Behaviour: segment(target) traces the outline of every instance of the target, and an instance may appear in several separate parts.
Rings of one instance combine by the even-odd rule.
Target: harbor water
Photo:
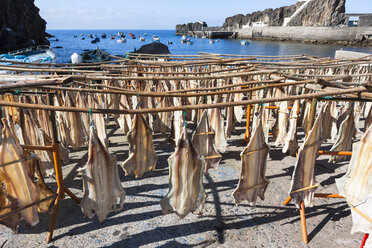
[[[329,57],[333,58],[336,50],[343,49],[349,51],[354,51],[368,53],[372,53],[372,47],[358,47],[327,45],[321,45],[290,42],[264,41],[249,41],[249,45],[242,45],[240,40],[228,39],[224,39],[216,40],[212,45],[209,39],[187,37],[192,41],[191,45],[185,43],[181,43],[181,36],[176,35],[174,30],[47,30],[47,32],[56,36],[49,39],[52,47],[56,53],[58,63],[69,63],[71,60],[71,56],[74,52],[81,53],[87,49],[91,50],[98,47],[114,55],[123,55],[128,52],[132,52],[135,49],[139,49],[142,45],[147,44],[152,42],[152,36],[155,35],[159,37],[161,43],[166,44],[171,41],[173,43],[168,45],[171,54],[176,55],[193,55],[199,52],[226,54],[251,55],[270,55],[274,56],[283,55],[298,55],[303,54],[322,57]],[[127,43],[118,43],[117,40],[119,39],[118,32],[123,32],[126,37]],[[88,34],[96,35],[100,38],[100,42],[92,44]],[[133,40],[129,35],[131,31],[137,38]],[[107,34],[107,38],[101,38],[102,33]],[[139,37],[144,37],[146,41],[141,41]],[[111,39],[111,35],[116,35],[115,39]]]

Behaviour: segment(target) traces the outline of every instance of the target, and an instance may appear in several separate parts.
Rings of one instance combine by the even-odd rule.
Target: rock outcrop
[[[150,54],[170,54],[170,53],[169,49],[167,45],[160,43],[154,42],[152,43],[141,46],[142,47],[138,50],[134,51],[135,53]]]
[[[287,24],[289,26],[336,26],[345,22],[345,0],[313,0]],[[225,22],[222,27],[225,28],[232,28],[237,29],[242,28],[243,25],[250,25],[254,22],[260,21],[265,22],[270,26],[283,26],[284,18],[289,17],[304,3],[302,2],[297,2],[296,4],[289,6],[272,9],[268,9],[251,13],[246,15],[239,14],[231,17],[226,18]]]
[[[344,24],[345,20],[345,4],[346,0],[313,0],[299,13],[288,23],[288,26],[336,26],[340,24]]]
[[[226,18],[224,23],[222,27],[225,28],[233,28],[237,29],[242,28],[243,25],[250,25],[254,22],[260,22],[258,21],[266,22],[270,26],[282,26],[283,22],[284,22],[284,18],[289,17],[303,4],[299,1],[298,3],[290,6],[287,6],[274,9],[266,9],[263,11],[257,11],[247,15],[239,14]]]
[[[45,37],[46,22],[39,16],[39,9],[35,5],[33,0],[0,0],[0,51],[4,52],[24,48],[33,45],[49,44]]]
[[[176,34],[185,34],[189,32],[190,31],[201,31],[208,26],[206,22],[197,22],[193,23],[183,24],[176,25]]]

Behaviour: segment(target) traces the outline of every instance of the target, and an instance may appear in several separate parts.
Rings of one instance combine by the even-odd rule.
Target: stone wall
[[[35,5],[33,0],[0,0],[0,51],[4,52],[27,47],[31,45],[49,44],[45,37],[46,22],[39,16],[39,9]]]

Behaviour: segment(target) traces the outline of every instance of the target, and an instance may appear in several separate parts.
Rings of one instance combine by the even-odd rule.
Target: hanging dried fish
[[[327,103],[322,106],[322,109],[315,122],[312,128],[307,136],[305,141],[299,149],[294,171],[292,177],[290,192],[289,193],[298,208],[303,200],[305,206],[312,206],[313,196],[316,185],[316,182],[314,172],[314,167],[320,145],[324,141],[322,137],[322,129],[323,119],[325,118],[325,114],[330,112],[325,112],[327,105]]]
[[[22,131],[22,135],[25,145],[29,145],[44,146],[46,145],[43,132],[36,124],[31,116],[31,115],[27,109],[21,108],[20,111],[21,115],[20,116],[20,124]],[[53,154],[49,151],[35,150],[34,153],[40,158],[41,164],[41,170],[43,175],[54,176],[54,167],[52,163],[53,158]]]
[[[11,190],[11,186],[7,181],[7,179],[4,174],[0,171],[0,215],[3,215],[9,213],[14,210],[18,208],[19,208],[17,199],[16,199],[9,195],[8,191],[6,190]],[[16,231],[17,227],[21,220],[21,213],[19,212],[14,212],[13,214],[7,217],[1,218],[0,219],[0,224],[2,224],[7,227],[8,227],[14,231]]]
[[[227,146],[226,138],[224,130],[224,120],[221,113],[220,109],[216,108],[213,108],[210,113],[210,120],[211,126],[215,133],[215,146],[217,150],[221,153],[225,153]]]
[[[206,197],[203,184],[203,175],[205,163],[204,159],[201,158],[193,146],[187,135],[186,127],[183,127],[182,139],[180,139],[175,152],[168,158],[169,170],[169,184],[170,186],[169,191],[166,196],[162,199],[160,203],[164,214],[171,213],[175,213],[181,218],[185,217],[188,213],[193,212],[200,214],[203,208]]]
[[[236,119],[234,112],[234,107],[227,107],[226,115],[227,117],[225,132],[226,137],[231,137],[231,134],[234,129],[235,129],[235,125]],[[232,102],[233,100],[233,95],[230,95],[229,102]]]
[[[280,103],[278,113],[278,127],[277,125],[278,130],[275,146],[283,145],[284,144],[284,140],[287,134],[289,110],[288,112],[288,105],[287,101],[283,101],[281,102]]]
[[[269,149],[265,141],[261,117],[263,111],[261,111],[260,116],[256,118],[255,122],[256,122],[254,131],[251,138],[246,148],[242,151],[241,155],[242,164],[240,176],[239,183],[233,194],[236,205],[247,199],[249,205],[255,206],[258,196],[264,201],[264,195],[269,182],[265,175],[266,169],[266,165]]]
[[[346,113],[346,117],[342,123],[341,122],[340,128],[337,139],[335,143],[330,150],[331,151],[351,151],[352,147],[352,140],[353,132],[355,128],[355,124],[353,112],[354,108],[354,103],[348,103],[349,105],[345,113]],[[332,155],[329,160],[329,162],[331,162],[335,163],[342,160],[346,159],[345,156]]]
[[[338,112],[337,107],[337,103],[333,101],[330,104],[331,122],[331,140],[334,141],[337,139],[338,128],[337,123]]]
[[[205,170],[207,171],[211,168],[216,168],[219,164],[222,158],[222,157],[217,151],[214,144],[215,133],[211,128],[208,114],[207,110],[204,110],[200,121],[199,121],[195,131],[192,136],[192,142],[195,149],[199,154],[201,156],[205,159]]]
[[[130,114],[121,114],[117,119],[119,125],[122,131],[126,134],[129,132],[132,127],[132,118]],[[122,110],[130,109],[130,108],[127,97],[126,95],[121,95],[120,100],[119,109],[124,109]]]
[[[123,206],[125,196],[125,192],[121,185],[118,173],[118,170],[115,157],[111,156],[105,146],[99,138],[93,127],[91,126],[88,155],[87,165],[79,170],[82,171],[83,179],[83,197],[80,204],[83,213],[89,218],[92,218],[96,214],[100,222],[104,221],[110,212],[121,210]]]
[[[290,155],[295,155],[296,151],[298,150],[297,133],[297,121],[299,105],[299,101],[297,99],[294,104],[291,111],[289,119],[289,128],[285,138],[284,139],[284,145],[282,151],[284,153],[285,153],[289,150]]]
[[[352,156],[346,174],[341,178],[336,180],[336,184],[338,188],[340,195],[344,196],[351,207],[356,208],[368,216],[372,216],[372,208],[370,207],[372,202],[372,126],[370,126],[363,136],[360,142],[353,145]],[[366,220],[358,215],[360,214],[352,212],[353,224],[352,233],[359,231],[366,233],[370,233],[372,230],[372,225]]]
[[[24,207],[30,204],[46,198],[55,195],[45,184],[42,178],[39,167],[37,157],[23,150],[15,137],[14,131],[9,125],[7,120],[3,118],[2,120],[4,125],[2,132],[2,142],[0,146],[0,174],[1,179],[0,183],[3,187],[2,191],[7,193],[3,194],[10,202],[4,204],[8,206],[13,206],[12,210],[17,207],[12,201],[18,201],[18,207]],[[37,212],[44,212],[48,211],[53,199],[38,204],[20,211],[22,218],[31,225],[36,225],[39,221]],[[12,228],[18,226],[18,223],[6,222]],[[17,221],[19,218],[12,218],[11,221]]]
[[[76,150],[86,141],[86,137],[84,132],[83,125],[81,119],[80,113],[76,112],[65,112],[66,122],[66,126],[69,132],[70,140],[70,144],[74,150]],[[69,92],[66,92],[65,101],[65,107],[76,107],[75,101],[72,98]]]
[[[83,108],[89,108],[87,97],[86,95],[79,91],[78,91],[76,95],[76,101],[75,99],[76,105],[76,107]],[[89,134],[90,126],[89,114],[87,113],[80,113],[81,119],[82,125],[83,123],[84,136],[87,138]]]
[[[155,121],[154,119],[153,125],[154,133],[159,132],[163,134],[170,131],[172,116],[172,112],[162,112],[160,113],[159,113]],[[172,105],[168,97],[163,97],[160,102],[159,107],[160,108],[169,107],[173,106]]]
[[[234,107],[234,112],[235,120],[240,123],[242,120],[244,113],[243,106],[234,106],[233,109]],[[234,100],[235,102],[239,102],[242,101],[243,97],[243,94],[241,93],[235,93],[234,96]]]
[[[121,166],[124,170],[126,176],[135,172],[136,178],[141,177],[146,171],[150,171],[154,170],[157,162],[158,158],[154,149],[153,143],[152,132],[151,128],[149,127],[143,115],[139,114],[134,116],[133,123],[133,128],[128,134],[127,138],[129,143],[129,158],[123,162]]]

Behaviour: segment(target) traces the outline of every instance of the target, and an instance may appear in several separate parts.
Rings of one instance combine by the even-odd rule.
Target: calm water
[[[57,37],[50,39],[51,47],[62,46],[60,49],[55,48],[57,56],[57,62],[70,62],[70,56],[75,52],[82,53],[84,49],[94,49],[98,47],[114,55],[122,55],[135,49],[139,49],[142,45],[150,43],[153,35],[159,36],[162,43],[167,44],[167,41],[172,41],[174,45],[169,45],[170,52],[175,55],[191,55],[200,52],[205,52],[225,54],[262,55],[292,55],[305,54],[324,57],[333,57],[335,50],[342,48],[345,50],[372,53],[372,48],[368,48],[346,47],[330,45],[318,45],[298,43],[282,42],[250,41],[250,44],[246,46],[240,45],[240,40],[222,39],[214,44],[209,44],[209,39],[195,38],[189,38],[193,41],[193,45],[182,44],[180,41],[181,37],[176,35],[174,30],[46,30]],[[112,41],[110,34],[116,34],[121,31],[126,35],[127,43],[117,43],[117,39]],[[91,44],[91,40],[87,35],[89,34],[98,35],[102,42]],[[146,42],[141,42],[138,38],[147,32]],[[137,36],[137,39],[132,39],[128,36],[130,31]],[[107,34],[107,39],[100,38],[103,32]],[[85,40],[80,39],[82,33]],[[79,37],[74,38],[74,34]],[[59,41],[55,41],[58,37]]]

